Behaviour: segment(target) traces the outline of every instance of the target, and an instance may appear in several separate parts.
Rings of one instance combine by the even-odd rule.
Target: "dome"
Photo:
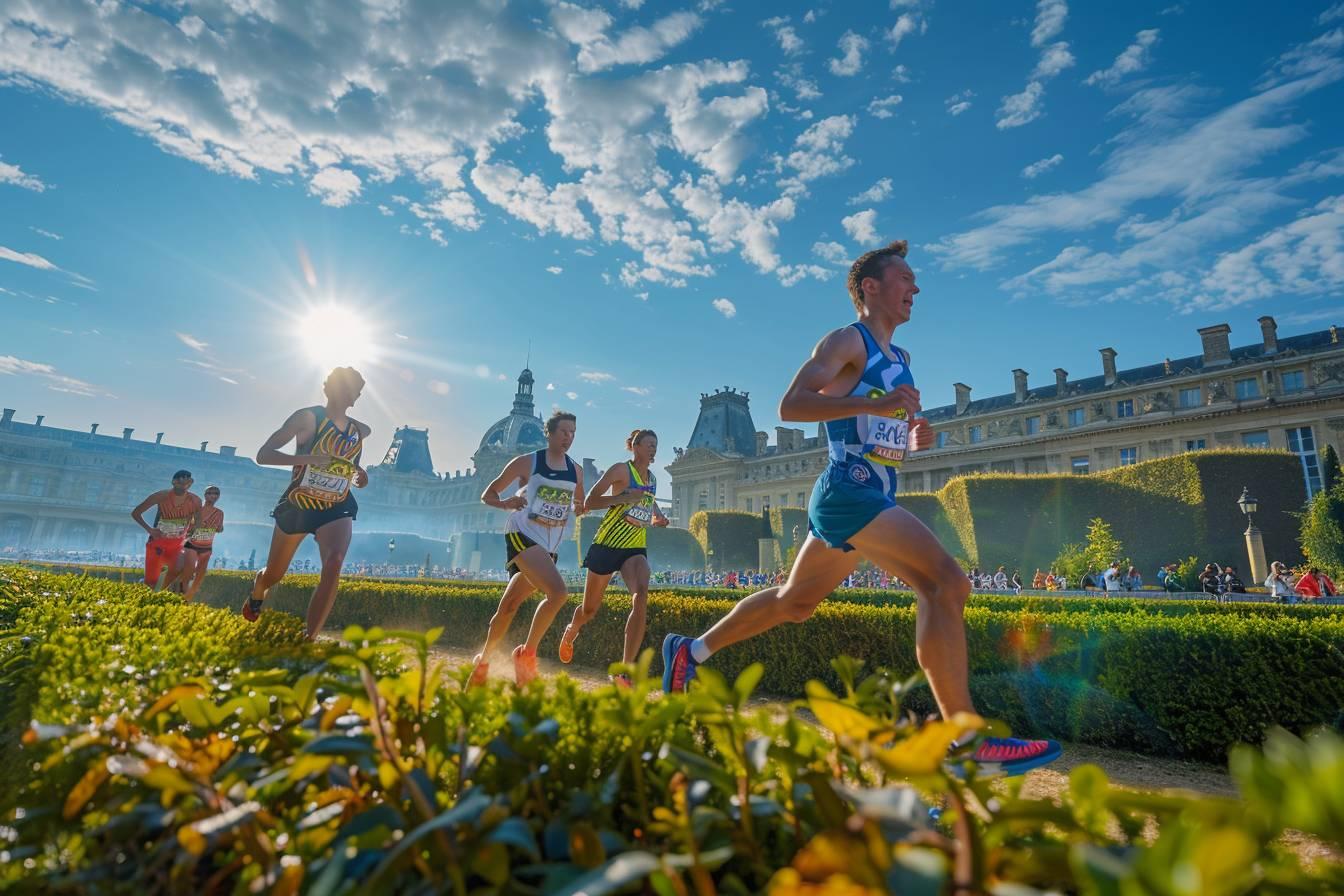
[[[539,449],[546,446],[542,420],[534,416],[513,413],[498,421],[487,429],[479,445],[480,451],[497,451],[515,455]]]

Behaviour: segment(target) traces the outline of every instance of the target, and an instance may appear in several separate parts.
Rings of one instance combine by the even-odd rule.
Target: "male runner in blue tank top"
[[[255,577],[252,591],[242,608],[242,615],[251,622],[257,619],[270,589],[283,578],[297,549],[308,535],[313,535],[320,553],[321,573],[306,613],[306,630],[309,640],[317,638],[333,605],[358,506],[350,490],[366,486],[369,475],[359,464],[363,445],[371,431],[369,426],[348,416],[347,412],[359,397],[366,382],[353,367],[335,368],[324,381],[325,404],[297,410],[260,448],[255,459],[259,465],[292,467],[292,479],[272,513],[275,523],[267,562]],[[290,455],[281,450],[294,441],[297,453]]]
[[[847,284],[859,321],[825,335],[795,377],[780,403],[781,420],[825,423],[830,460],[816,483],[809,504],[809,531],[785,583],[750,595],[698,639],[669,633],[663,645],[665,691],[683,691],[699,665],[717,651],[762,633],[783,622],[802,622],[865,558],[911,585],[917,598],[916,653],[944,719],[974,710],[968,686],[967,652],[963,613],[970,586],[964,572],[924,525],[896,502],[898,469],[907,451],[930,448],[934,436],[926,420],[916,417],[921,407],[909,368],[910,355],[892,344],[893,330],[909,320],[917,289],[914,273],[906,261],[907,243],[901,240],[863,255],[852,265]],[[1061,749],[1056,742],[987,737],[978,745],[973,758],[983,771],[1018,774],[1057,758]]]

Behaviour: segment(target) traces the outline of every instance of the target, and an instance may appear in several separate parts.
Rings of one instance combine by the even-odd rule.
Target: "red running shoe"
[[[537,657],[535,651],[530,650],[524,645],[519,645],[512,653],[514,663],[516,684],[520,687],[524,687],[536,678],[538,674],[537,665]]]

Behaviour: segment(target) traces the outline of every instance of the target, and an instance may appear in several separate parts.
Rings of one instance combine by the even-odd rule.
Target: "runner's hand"
[[[527,504],[526,499],[520,495],[515,495],[509,498],[501,500],[500,505],[503,509],[514,510],[519,510],[525,508]]]
[[[911,422],[909,434],[910,450],[915,451],[922,451],[934,447],[935,435],[927,419],[918,416]]]
[[[663,516],[656,516],[651,524],[656,527],[665,527],[670,525],[670,520]]]
[[[356,468],[353,485],[358,488],[364,488],[368,482],[368,473],[364,468],[356,466]]]
[[[167,537],[161,530],[156,527],[149,530],[149,537],[151,540],[158,539],[163,539]]]
[[[903,384],[891,391],[872,400],[877,409],[876,414],[891,416],[898,410],[904,410],[908,419],[913,419],[921,409],[920,394],[917,389],[907,384]]]
[[[576,516],[579,516],[585,514],[587,510],[583,496],[576,492],[574,496],[573,505],[573,511]]]

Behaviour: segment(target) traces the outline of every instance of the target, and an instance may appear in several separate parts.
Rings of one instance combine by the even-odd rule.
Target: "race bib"
[[[309,498],[326,503],[336,503],[344,499],[348,494],[355,470],[354,465],[342,459],[334,458],[324,465],[308,465],[304,467],[296,491]]]
[[[537,488],[528,514],[529,518],[544,526],[555,527],[564,525],[568,518],[572,502],[572,493],[565,489],[553,486],[542,485]]]
[[[218,530],[211,528],[199,527],[194,529],[189,539],[192,543],[200,545],[211,545]]]
[[[157,527],[164,536],[168,538],[176,538],[184,536],[190,519],[165,519],[161,518],[158,522]]]
[[[860,435],[863,441],[862,450],[863,457],[870,462],[892,467],[900,467],[908,448],[909,426],[904,409],[898,409],[892,417],[869,415],[861,415],[858,419]]]
[[[653,511],[651,506],[643,503],[635,505],[631,505],[625,512],[624,519],[629,524],[640,527],[646,527],[651,526],[653,518]]]

